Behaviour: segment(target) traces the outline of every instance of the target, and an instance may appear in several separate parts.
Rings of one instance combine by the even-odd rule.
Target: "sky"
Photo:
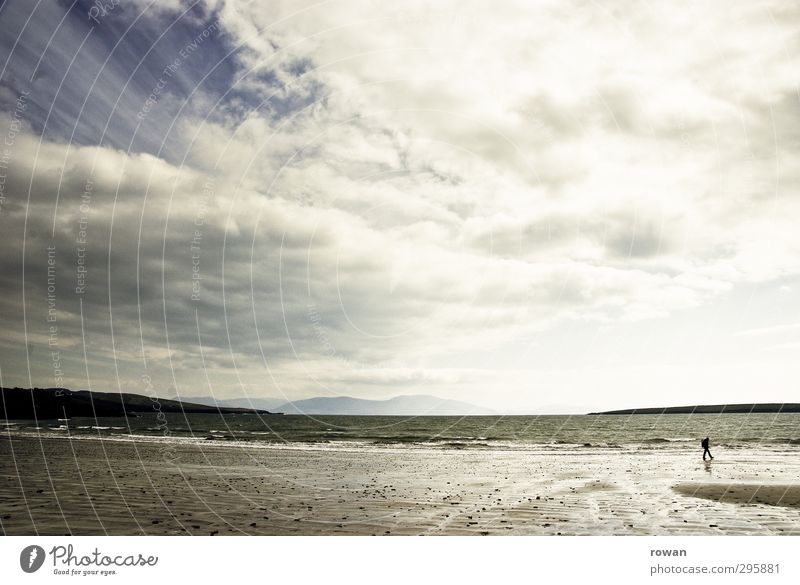
[[[507,413],[546,413],[689,404],[797,401],[800,376],[800,92],[800,7],[786,2],[590,2],[434,2],[206,0],[120,0],[115,2],[7,0],[0,5],[0,376],[2,386],[51,387],[192,396],[300,398],[343,395],[380,399],[406,394],[427,394],[466,401]]]

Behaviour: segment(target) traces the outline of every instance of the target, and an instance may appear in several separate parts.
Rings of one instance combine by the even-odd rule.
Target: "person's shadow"
[[[704,463],[704,469],[707,473],[711,474],[712,470],[712,465],[710,460],[702,462]]]

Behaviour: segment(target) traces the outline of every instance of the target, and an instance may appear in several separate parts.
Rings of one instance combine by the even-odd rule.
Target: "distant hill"
[[[718,414],[722,413],[733,414],[768,413],[800,413],[800,403],[752,403],[748,404],[731,404],[687,406],[656,408],[650,408],[628,409],[588,413],[592,415],[621,415],[644,414]]]
[[[385,400],[369,400],[344,396],[334,397],[320,397],[294,401],[279,406],[274,410],[288,414],[337,415],[354,415],[415,416],[426,415],[449,416],[472,415],[495,415],[494,411],[468,403],[425,395],[399,396]]]
[[[51,419],[77,417],[111,417],[137,413],[151,413],[159,411],[165,413],[214,414],[254,413],[269,414],[266,410],[258,410],[250,408],[226,408],[158,398],[128,393],[119,393],[76,391],[60,388],[29,389],[15,388],[1,388],[0,418],[9,419]]]
[[[244,397],[229,399],[219,399],[215,397],[207,396],[175,396],[173,400],[178,400],[203,405],[233,408],[238,408],[263,409],[271,411],[278,411],[277,407],[281,406],[286,403],[286,398],[263,397],[259,398],[255,397]]]

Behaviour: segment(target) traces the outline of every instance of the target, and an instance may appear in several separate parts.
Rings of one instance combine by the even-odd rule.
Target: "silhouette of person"
[[[707,437],[701,441],[701,445],[704,450],[703,453],[703,459],[705,462],[706,458],[706,454],[708,454],[709,458],[713,461],[713,457],[710,452],[709,447],[709,443],[710,441],[708,437]]]

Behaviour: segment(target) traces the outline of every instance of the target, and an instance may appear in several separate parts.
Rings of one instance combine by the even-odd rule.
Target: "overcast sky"
[[[472,2],[387,3],[374,1],[123,0],[100,11],[92,2],[7,0],[0,8],[0,370],[3,385],[84,388],[176,395],[303,397],[341,395],[375,398],[422,393],[464,400],[506,412],[582,412],[590,409],[726,402],[797,401],[800,376],[800,8],[789,2]]]

